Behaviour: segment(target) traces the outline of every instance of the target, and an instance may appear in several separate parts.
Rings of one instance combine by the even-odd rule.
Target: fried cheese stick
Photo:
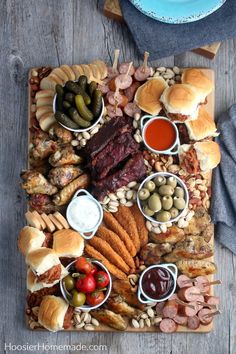
[[[118,210],[114,215],[117,220],[125,230],[126,230],[133,242],[137,252],[140,250],[140,241],[137,226],[135,220],[129,207],[121,206],[120,205]]]
[[[97,260],[101,261],[104,265],[109,271],[112,275],[118,279],[122,280],[126,280],[127,278],[126,274],[120,270],[115,266],[109,262],[107,258],[106,258],[99,252],[93,247],[87,243],[85,247],[85,251],[89,257],[95,258]]]
[[[103,226],[100,226],[95,235],[109,243],[112,248],[115,250],[134,272],[135,269],[135,264],[133,259],[122,240],[119,237],[119,236],[112,231],[107,228]]]
[[[89,240],[89,244],[92,246],[108,259],[111,263],[117,267],[125,273],[129,273],[130,272],[130,268],[129,267],[125,262],[113,249],[108,242],[105,241],[96,236],[93,237],[93,238]]]
[[[146,227],[144,215],[143,217],[142,213],[141,213],[137,204],[135,204],[130,208],[136,223],[139,235],[141,248],[142,247],[145,246],[148,242],[148,231]]]
[[[129,235],[126,231],[116,219],[110,212],[104,211],[104,216],[103,220],[108,228],[118,235],[121,240],[122,240],[131,256],[134,257],[136,254],[137,253],[134,244]]]

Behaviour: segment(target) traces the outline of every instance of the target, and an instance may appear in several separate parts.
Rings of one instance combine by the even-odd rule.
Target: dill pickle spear
[[[56,120],[64,125],[69,128],[74,129],[79,129],[79,126],[65,114],[59,111],[57,111],[54,116]]]
[[[63,103],[64,91],[62,86],[58,84],[56,86],[57,99],[56,97],[56,105],[58,110],[61,111],[63,107]]]
[[[75,101],[76,107],[78,111],[82,118],[88,121],[92,121],[94,117],[92,112],[90,111],[86,105],[82,96],[83,95],[76,95],[75,97]]]
[[[102,108],[102,93],[101,91],[96,89],[93,93],[92,100],[92,112],[95,118],[98,118],[100,116]]]
[[[78,84],[84,91],[86,91],[87,83],[87,77],[85,75],[82,75],[79,77]]]
[[[79,114],[77,110],[73,107],[72,106],[69,110],[69,113],[72,120],[81,127],[84,128],[89,128],[87,127],[91,126],[91,123],[90,122],[83,119]]]
[[[90,83],[88,87],[88,91],[91,98],[93,94],[93,93],[96,89],[97,87],[97,83],[94,81],[90,82]]]

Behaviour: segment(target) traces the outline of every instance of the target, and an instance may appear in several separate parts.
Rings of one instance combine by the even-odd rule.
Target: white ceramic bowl
[[[94,128],[99,123],[103,116],[105,104],[104,106],[104,100],[102,97],[102,107],[100,115],[97,119],[90,127],[86,128],[74,129],[70,128],[59,122],[58,123],[66,129],[70,131],[81,133],[79,132],[85,132],[90,130]],[[56,102],[57,94],[54,95],[53,104],[53,113],[57,112],[56,111]]]
[[[112,281],[111,276],[107,268],[99,261],[95,260],[91,260],[92,264],[94,264],[96,265],[108,274],[109,280],[109,284],[108,284],[104,299],[101,303],[95,306],[83,305],[79,307],[75,307],[75,312],[77,308],[77,310],[81,310],[85,312],[88,312],[97,308],[104,304],[108,298],[111,292],[112,286]],[[66,291],[64,287],[63,278],[60,282],[60,289],[63,296],[66,302],[70,304]],[[72,262],[65,268],[69,271],[70,271],[71,266],[76,262],[76,260]]]
[[[145,214],[142,207],[141,202],[138,195],[140,190],[144,187],[144,184],[148,181],[152,180],[156,177],[159,176],[170,177],[174,177],[177,181],[177,186],[182,187],[184,190],[184,197],[186,204],[185,203],[185,208],[181,211],[177,217],[169,220],[168,222],[174,222],[178,221],[181,217],[188,206],[189,200],[189,195],[188,190],[185,184],[179,177],[174,174],[166,172],[159,172],[152,174],[153,175],[147,177],[140,185],[137,195],[137,203],[139,207],[140,211],[141,211],[145,218],[152,222],[159,224],[166,224],[167,222],[162,222],[158,221],[152,217]]]

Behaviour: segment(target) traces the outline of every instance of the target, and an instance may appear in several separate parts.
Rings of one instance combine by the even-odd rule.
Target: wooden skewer
[[[214,315],[221,314],[221,311],[217,310],[217,311],[204,315],[203,317],[208,317],[206,318],[210,317],[213,317]]]
[[[112,69],[113,72],[117,72],[118,59],[119,57],[120,51],[119,49],[115,49],[114,54],[114,59]]]
[[[214,304],[209,304],[205,302],[197,301],[197,304],[207,307],[212,309],[216,309],[218,307]]]
[[[143,68],[143,72],[145,72],[147,68],[147,65],[149,56],[149,52],[145,51],[144,53]]]
[[[176,303],[186,307],[188,307],[192,309],[194,309],[196,308],[192,305],[184,302],[178,299],[174,299],[174,300]]]
[[[190,293],[190,295],[206,295],[206,292],[200,292],[198,293]]]
[[[117,96],[119,92],[119,87],[116,87],[115,94],[114,92],[115,104],[115,112],[116,110],[118,105],[118,101]]]
[[[133,64],[133,62],[130,62],[128,69],[125,75],[125,80],[129,74],[131,68]]]
[[[222,284],[222,281],[220,280],[214,280],[216,281],[212,281],[207,284],[209,285],[213,285]]]

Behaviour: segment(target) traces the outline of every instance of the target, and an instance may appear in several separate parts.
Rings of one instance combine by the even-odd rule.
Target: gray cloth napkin
[[[211,214],[213,223],[216,224],[216,236],[222,244],[236,254],[236,103],[230,107],[228,111],[221,115],[218,120],[217,130],[221,133],[216,139],[216,142],[220,145],[221,155],[221,164],[213,171],[212,189]]]
[[[195,22],[184,24],[168,24],[157,21],[143,14],[138,10],[127,0],[120,0],[120,3],[124,19],[128,26],[141,55],[147,50],[150,54],[150,59],[152,60],[178,54],[193,49],[219,41],[234,37],[236,36],[236,0],[227,0],[223,6],[215,12],[203,19]]]

